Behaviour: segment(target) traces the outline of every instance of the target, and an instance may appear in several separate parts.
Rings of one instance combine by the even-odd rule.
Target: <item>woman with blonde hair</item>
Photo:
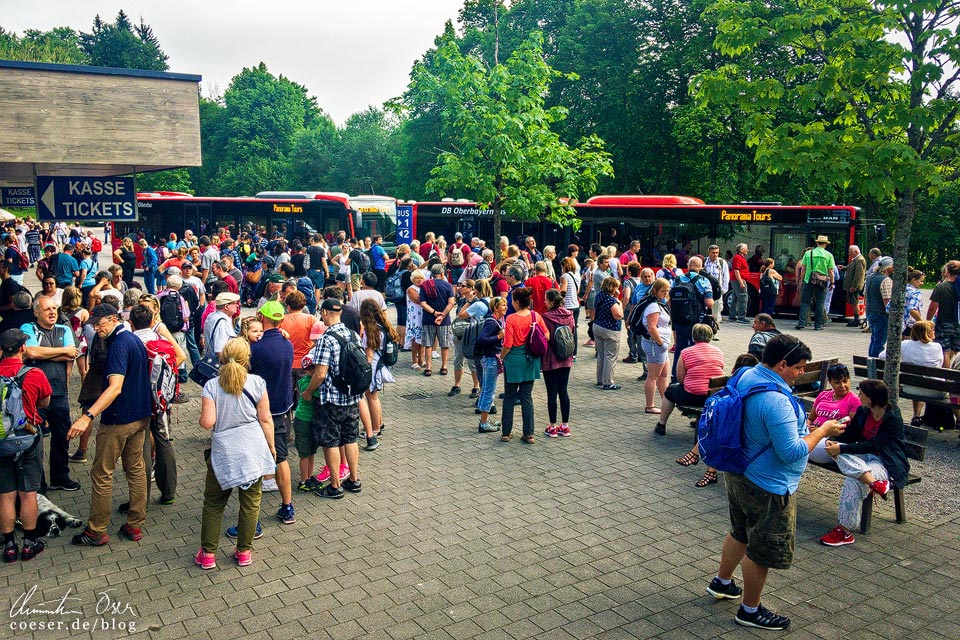
[[[127,287],[131,287],[133,283],[134,274],[136,262],[136,256],[132,239],[128,237],[122,240],[121,247],[113,252],[113,256],[120,264],[122,271],[122,279]]]
[[[247,342],[237,337],[228,341],[219,355],[221,364],[220,375],[208,381],[203,388],[199,423],[202,428],[213,431],[210,448],[203,453],[207,467],[201,525],[201,546],[195,557],[195,563],[205,570],[216,568],[217,544],[220,536],[225,506],[234,488],[238,488],[240,505],[236,546],[233,557],[241,567],[252,564],[252,544],[258,524],[262,491],[262,476],[275,473],[274,426],[264,379],[249,372],[250,348]]]
[[[411,350],[412,362],[412,369],[419,370],[426,364],[422,360],[422,318],[423,310],[420,304],[420,288],[427,276],[423,270],[415,270],[411,276],[411,285],[406,292],[407,316],[407,328],[404,339],[404,348]]]
[[[942,346],[934,340],[935,334],[935,324],[931,321],[924,320],[915,322],[910,331],[910,338],[901,342],[901,362],[905,363],[931,367],[950,367],[950,362],[945,356]],[[946,397],[945,392],[908,385],[904,385],[902,389],[903,393],[914,396],[921,396],[933,399],[942,399]],[[922,422],[923,400],[912,399],[913,417],[911,421],[911,426],[920,426]],[[879,355],[879,359],[885,359],[886,353],[885,348]]]
[[[663,256],[661,268],[656,273],[656,277],[665,279],[672,284],[673,280],[679,275],[681,275],[677,267],[677,259],[675,255],[671,253],[669,253]]]

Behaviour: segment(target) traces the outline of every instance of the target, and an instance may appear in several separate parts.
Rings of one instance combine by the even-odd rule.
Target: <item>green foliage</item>
[[[396,143],[396,123],[382,110],[370,107],[366,110],[352,115],[338,132],[332,155],[333,160],[329,178],[331,184],[337,185],[337,189],[352,194],[387,194],[393,192],[395,171],[392,148]]]
[[[543,35],[534,31],[521,45],[514,49],[505,63],[489,67],[477,56],[462,53],[455,39],[449,35],[443,38],[430,63],[415,65],[404,101],[405,106],[414,112],[439,113],[447,146],[439,155],[428,186],[444,195],[471,196],[494,209],[494,232],[499,235],[499,213],[504,210],[517,219],[538,219],[545,215],[550,220],[563,224],[575,221],[573,209],[563,204],[561,199],[576,199],[593,193],[600,177],[613,175],[612,165],[600,139],[592,135],[584,138],[578,147],[572,147],[561,141],[551,127],[566,118],[567,110],[560,106],[549,107],[545,104],[551,81],[560,75],[547,64],[542,53]]]
[[[121,10],[112,24],[103,22],[98,15],[95,17],[91,33],[81,33],[79,37],[80,46],[89,58],[90,64],[98,66],[164,71],[168,69],[167,61],[168,57],[162,50],[152,28],[141,19],[139,24],[133,25],[126,14]]]
[[[171,191],[193,193],[191,178],[188,169],[183,168],[139,174],[137,175],[137,191],[144,192]]]
[[[24,32],[23,37],[0,28],[0,59],[31,62],[40,62],[64,64],[89,64],[89,59],[80,47],[78,33],[67,27],[58,27],[46,32],[31,29]]]

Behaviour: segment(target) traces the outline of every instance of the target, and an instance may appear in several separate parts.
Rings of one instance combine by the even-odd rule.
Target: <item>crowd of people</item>
[[[539,250],[534,237],[498,241],[499,263],[484,241],[456,236],[451,244],[429,232],[422,241],[398,246],[392,263],[379,238],[311,237],[309,245],[226,229],[196,238],[190,230],[153,246],[144,239],[124,238],[105,270],[98,265],[102,244],[91,233],[27,223],[8,227],[0,270],[0,381],[21,371],[26,426],[50,434],[49,483],[42,468],[43,437],[10,463],[0,457],[0,521],[5,561],[28,560],[44,549],[30,518],[37,492],[80,489],[70,465],[86,463],[92,424],[99,421],[91,470],[91,503],[87,526],[72,542],[96,547],[107,543],[113,475],[119,460],[130,488],[120,538],[141,540],[153,482],[160,492],[157,505],[172,505],[177,499],[177,461],[170,429],[171,406],[188,400],[187,379],[201,383],[199,425],[211,432],[196,565],[215,568],[224,510],[234,488],[239,493],[239,519],[226,533],[237,541],[232,556],[241,567],[252,563],[253,540],[264,534],[260,515],[264,492],[278,493],[276,519],[285,526],[296,522],[293,493],[336,499],[362,492],[359,449],[379,449],[386,420],[379,394],[395,379],[390,367],[407,366],[426,377],[452,375],[449,397],[466,396],[479,417],[478,431],[513,440],[516,405],[520,407],[522,443],[534,445],[538,429],[532,390],[542,377],[549,414],[541,433],[550,439],[572,437],[571,369],[586,356],[595,356],[595,389],[613,393],[625,388],[621,366],[637,364],[646,413],[656,415],[655,434],[663,436],[675,406],[704,406],[711,380],[727,373],[724,355],[715,345],[721,321],[753,325],[753,332],[733,368],[738,385],[771,384],[780,389],[750,396],[744,424],[745,448],[756,456],[743,475],[724,473],[732,524],[718,571],[707,590],[717,598],[743,598],[736,621],[754,627],[785,628],[790,621],[763,608],[759,599],[767,569],[790,566],[796,504],[792,498],[807,460],[835,461],[848,478],[841,496],[838,526],[820,539],[826,545],[850,544],[863,497],[903,485],[907,470],[900,413],[882,382],[865,381],[854,397],[846,367],[834,367],[809,416],[798,411],[789,388],[812,355],[802,342],[777,330],[772,312],[786,273],[794,275],[801,296],[797,330],[825,328],[833,288],[842,287],[855,312],[850,326],[860,327],[859,302],[863,290],[871,355],[879,355],[892,289],[892,260],[871,249],[867,260],[854,245],[845,265],[837,266],[823,235],[798,259],[784,264],[740,243],[727,261],[713,244],[705,256],[665,254],[659,267],[641,265],[638,241],[622,252],[615,246]],[[903,358],[958,368],[957,278],[960,262],[950,261],[923,320],[920,273],[909,270]],[[748,319],[746,273],[760,273],[760,312]],[[9,496],[19,494],[25,540],[21,551],[14,539]],[[369,384],[360,390],[347,382],[357,355],[370,369]],[[79,416],[72,420],[67,388],[75,365],[80,381]],[[34,267],[42,289],[34,294],[22,288],[22,274]],[[684,467],[699,464],[702,453],[696,445],[675,461]],[[717,469],[708,467],[696,487],[718,483]],[[733,568],[743,563],[744,590],[733,583]],[[157,385],[158,369],[173,380],[165,392]],[[296,474],[290,469],[288,444],[299,454]],[[580,310],[586,317],[586,341],[581,337]],[[389,305],[395,306],[396,327],[387,316]],[[721,315],[725,298],[730,304],[728,319]],[[411,354],[399,366],[397,352]],[[767,544],[771,534],[784,544]]]

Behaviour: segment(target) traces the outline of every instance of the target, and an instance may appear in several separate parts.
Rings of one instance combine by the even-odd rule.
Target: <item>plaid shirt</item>
[[[910,329],[916,322],[910,314],[910,309],[915,309],[919,312],[922,312],[922,307],[923,303],[921,290],[907,283],[905,293],[905,301],[903,323],[903,329]],[[889,314],[890,303],[888,302],[886,306],[886,310]]]
[[[348,406],[358,404],[362,395],[349,396],[339,391],[333,384],[333,378],[339,373],[340,343],[331,334],[337,334],[360,345],[360,337],[341,322],[328,327],[315,346],[303,360],[309,360],[316,365],[326,365],[328,369],[327,375],[318,390],[318,397],[321,404],[330,403],[340,406]]]

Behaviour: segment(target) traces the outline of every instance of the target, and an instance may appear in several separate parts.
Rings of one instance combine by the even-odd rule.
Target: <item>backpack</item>
[[[17,248],[14,248],[17,254],[18,258],[18,262],[19,268],[23,271],[28,270],[30,266],[30,262],[28,257],[21,251]]]
[[[403,271],[398,268],[386,281],[385,286],[385,295],[388,300],[400,300],[404,297],[401,285],[401,279]]]
[[[553,338],[550,342],[551,348],[558,359],[565,360],[573,356],[575,352],[576,344],[573,333],[569,327],[565,325],[558,325],[553,332]]]
[[[306,305],[311,315],[315,314],[317,309],[317,303],[314,285],[312,280],[307,277],[301,277],[297,279],[297,290],[305,296],[306,300]]]
[[[380,357],[378,363],[378,367],[391,367],[397,363],[400,346],[398,342],[393,340],[390,334],[386,329],[382,327],[384,336],[380,351]]]
[[[149,375],[152,403],[152,408],[154,415],[166,413],[170,408],[172,401],[177,392],[178,380],[174,347],[165,339],[145,341],[149,364]]]
[[[171,333],[183,331],[185,323],[182,312],[182,298],[178,291],[170,290],[167,294],[162,297],[160,303],[160,318],[163,323]]]
[[[529,357],[539,358],[545,355],[549,347],[548,342],[548,337],[546,333],[537,321],[537,317],[536,312],[531,311],[531,328],[529,333],[525,342],[526,352]]]
[[[473,278],[474,280],[483,279],[490,279],[492,274],[489,264],[485,262],[478,263],[474,271]]]
[[[759,283],[760,285],[759,292],[762,298],[770,298],[775,296],[777,292],[773,278],[766,272],[760,277]]]
[[[22,366],[19,372],[13,377],[0,376],[0,423],[0,458],[16,459],[33,445],[40,432],[35,428],[33,434],[28,430],[27,419],[22,402],[22,385],[24,377],[34,367]]]
[[[672,321],[677,325],[693,325],[700,321],[703,315],[704,307],[702,296],[697,288],[695,283],[698,276],[692,276],[691,280],[676,279],[673,286],[670,290],[670,313]]]
[[[713,299],[716,305],[722,297],[722,292],[719,280],[714,276],[705,271],[701,271],[700,275],[707,278],[711,285]]]
[[[588,278],[588,272],[584,271],[586,272],[581,273],[579,283],[577,295],[578,299],[583,299],[587,296]]]
[[[370,271],[371,263],[369,255],[365,252],[356,248],[349,255],[351,261],[352,273],[357,274],[362,274]]]
[[[760,383],[742,391],[736,388],[741,376],[750,369],[745,367],[736,373],[722,389],[707,399],[697,427],[698,445],[701,457],[706,465],[721,471],[741,475],[749,465],[773,445],[769,443],[748,460],[744,455],[743,440],[744,401],[747,397],[762,392],[779,392],[788,397],[798,416],[802,416],[803,410],[794,396],[783,391],[782,387],[772,382]]]
[[[349,396],[357,396],[368,390],[372,381],[372,368],[363,349],[354,341],[346,339],[334,332],[328,332],[324,335],[330,335],[340,344],[340,353],[337,372],[332,378],[332,383],[335,388],[342,393]]]
[[[657,303],[661,308],[665,310],[663,303],[656,299],[652,294],[648,293],[632,306],[630,314],[627,320],[628,327],[633,333],[649,340],[651,337],[643,318],[644,311],[652,303]]]
[[[482,328],[487,318],[491,317],[489,307],[489,301],[485,299],[481,298],[484,303],[487,304],[488,310],[484,316],[470,318],[463,331],[461,338],[461,347],[464,357],[468,359],[474,359],[479,356],[476,353],[476,342]]]
[[[649,292],[650,288],[648,287],[642,295],[640,286],[643,282],[638,282],[633,285],[632,291],[631,298],[629,302],[631,306],[637,305]]]
[[[464,262],[464,256],[461,247],[459,247],[455,244],[452,248],[450,254],[449,262],[451,267],[459,267],[463,266]]]

